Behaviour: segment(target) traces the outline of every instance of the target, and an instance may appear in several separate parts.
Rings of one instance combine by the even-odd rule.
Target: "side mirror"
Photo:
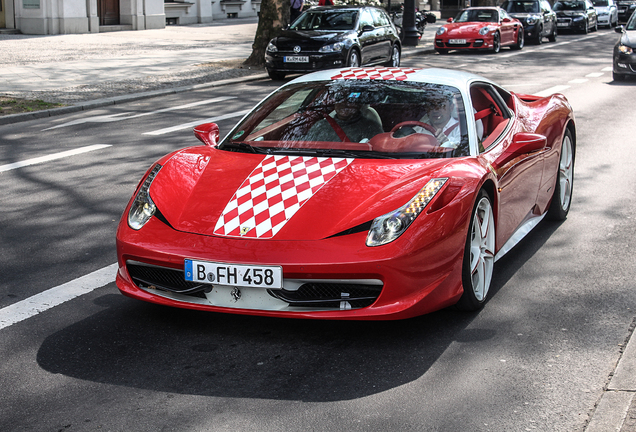
[[[507,18],[503,18],[502,22],[507,23],[511,22],[511,19],[510,19],[506,17]]]
[[[362,27],[362,32],[369,32],[374,30],[375,28],[374,26],[370,25],[366,25]]]
[[[208,146],[215,147],[219,140],[219,126],[215,123],[205,123],[194,127],[194,135],[203,143]]]
[[[455,20],[451,17],[447,19],[448,24],[449,23],[453,23],[454,21]]]
[[[622,25],[615,27],[615,32],[618,33],[623,33],[624,29],[624,26]]]

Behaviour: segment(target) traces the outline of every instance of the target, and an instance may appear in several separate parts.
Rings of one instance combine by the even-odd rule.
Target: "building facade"
[[[213,20],[237,17],[252,17],[258,15],[261,0],[180,0],[176,1],[152,0],[0,0],[0,29],[15,29],[24,34],[33,34],[42,35],[96,33],[105,31],[159,29],[171,24],[181,25],[212,22]]]

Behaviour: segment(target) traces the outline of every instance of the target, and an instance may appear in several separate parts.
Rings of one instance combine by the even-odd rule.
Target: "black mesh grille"
[[[150,266],[136,263],[128,262],[127,267],[129,273],[135,284],[141,288],[155,288],[177,293],[188,294],[200,294],[199,297],[204,297],[202,293],[208,286],[197,283],[184,280],[185,279],[183,270],[172,269],[163,267]]]
[[[319,307],[340,308],[342,301],[348,302],[351,308],[360,308],[370,306],[378,297],[383,287],[375,285],[348,284],[338,283],[305,283],[297,291],[277,290],[269,290],[270,294],[289,303],[293,306],[308,307]]]

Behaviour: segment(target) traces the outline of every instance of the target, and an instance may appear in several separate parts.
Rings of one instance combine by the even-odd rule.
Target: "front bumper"
[[[613,72],[617,74],[636,76],[636,54],[624,54],[615,50],[613,58]]]
[[[493,40],[492,35],[486,35],[479,38],[465,38],[465,43],[451,43],[449,38],[440,38],[436,37],[435,42],[435,48],[438,49],[456,50],[473,49],[492,49],[493,45]]]
[[[291,52],[266,53],[265,58],[265,64],[267,69],[278,72],[299,73],[306,73],[315,71],[342,67],[346,65],[346,50],[341,52],[331,53],[317,53],[313,52],[309,53],[295,54]],[[308,57],[308,62],[293,62],[285,61],[285,58],[297,58],[300,57]]]
[[[178,232],[154,217],[139,231],[132,231],[122,219],[117,233],[118,271],[116,280],[118,288],[126,296],[162,305],[199,310],[277,317],[327,319],[403,319],[431,312],[454,304],[462,294],[461,274],[467,224],[458,222],[461,218],[443,217],[444,211],[426,215],[430,233],[420,244],[413,242],[413,233],[405,233],[401,239],[380,247],[365,247],[366,231],[314,241],[297,241],[249,240],[207,236]],[[240,288],[238,300],[233,286],[210,285],[194,293],[187,293],[192,287],[181,280],[185,258],[216,262],[270,265],[280,265],[283,270],[283,290],[275,292],[261,288]],[[139,273],[139,265],[159,269],[170,274],[160,280]],[[297,291],[302,284],[310,284],[302,294]],[[170,289],[163,289],[166,280],[172,280]],[[325,287],[331,294],[315,293]]]
[[[565,18],[557,18],[557,30],[568,30],[581,31],[585,30],[586,22],[585,18],[572,18],[569,17]]]

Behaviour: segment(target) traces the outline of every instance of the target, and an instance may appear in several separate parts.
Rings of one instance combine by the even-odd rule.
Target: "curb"
[[[12,124],[27,121],[93,109],[105,106],[119,104],[154,97],[185,92],[200,89],[217,87],[234,84],[255,81],[269,78],[266,73],[261,73],[252,75],[213,82],[151,91],[100,99],[84,102],[80,102],[69,106],[25,113],[13,114],[5,116],[0,116],[0,125]],[[433,48],[423,48],[412,48],[407,49],[402,52],[402,58],[409,58],[421,55],[430,54],[435,52]]]

